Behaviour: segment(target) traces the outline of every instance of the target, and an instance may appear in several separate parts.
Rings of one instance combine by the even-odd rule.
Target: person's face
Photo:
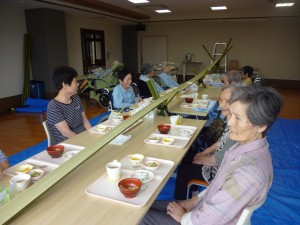
[[[247,78],[247,74],[245,74],[242,70],[241,75],[242,80],[243,79]]]
[[[74,95],[77,94],[79,84],[78,83],[76,77],[74,78],[73,79],[70,85],[66,84],[63,83],[63,88],[65,88],[66,92],[70,94],[70,95]]]
[[[266,128],[266,126],[258,126],[254,125],[250,122],[246,113],[246,111],[248,107],[248,105],[243,104],[239,101],[236,101],[230,105],[230,110],[228,118],[228,124],[230,128],[230,132],[229,136],[231,140],[237,141],[243,144],[259,139],[263,137],[262,133]]]
[[[232,92],[231,88],[229,88],[224,90],[223,90],[220,97],[219,102],[219,107],[220,105],[222,116],[223,114],[226,118],[228,116],[229,110],[229,106],[230,108],[229,102],[228,102]]]
[[[225,75],[222,77],[222,81],[224,84],[224,86],[228,86],[229,84],[228,80],[227,75]]]
[[[155,75],[154,71],[153,70],[148,73],[148,77],[151,78]]]
[[[132,82],[132,75],[131,74],[127,74],[127,76],[122,80],[124,81],[120,80],[120,84],[121,84],[123,88],[127,90],[130,86]]]

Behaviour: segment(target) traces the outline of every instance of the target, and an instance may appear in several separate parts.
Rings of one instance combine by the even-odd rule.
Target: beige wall
[[[233,48],[228,55],[228,60],[239,60],[239,66],[250,65],[257,69],[260,75],[265,78],[270,79],[300,80],[299,66],[300,40],[300,18],[293,19],[281,19],[250,21],[231,21],[221,22],[203,21],[156,23],[146,24],[146,31],[138,33],[141,36],[146,35],[168,35],[169,44],[168,45],[168,60],[177,62],[180,66],[179,74],[183,72],[181,62],[184,61],[186,53],[191,53],[195,54],[193,60],[203,62],[202,69],[210,63],[210,58],[202,47],[202,43],[206,46],[210,53],[212,53],[214,43],[219,42],[226,42],[232,37]]]
[[[67,15],[66,18],[66,25],[67,37],[68,51],[69,65],[77,70],[79,74],[83,74],[82,57],[81,43],[80,34],[80,28],[89,29],[99,30],[103,30],[105,35],[106,62],[109,66],[113,60],[117,60],[122,61],[122,48],[121,25],[115,23],[109,22],[105,19],[93,19],[82,17]]]
[[[23,88],[23,36],[26,32],[26,28],[24,11],[22,9],[0,6],[0,29],[1,33],[0,38],[0,98],[3,98],[22,94]]]
[[[195,53],[194,61],[203,61],[203,67],[208,65],[210,62],[209,58],[202,47],[202,43],[211,51],[215,42],[223,42],[233,38],[233,48],[229,54],[229,59],[239,60],[241,66],[248,64],[258,69],[261,76],[270,79],[300,80],[299,69],[298,65],[300,49],[300,18],[292,19],[280,19],[257,21],[215,22],[202,22],[198,21],[186,22],[152,23],[146,25],[146,31],[139,32],[139,36],[144,35],[167,35],[169,40],[168,47],[169,61],[174,61],[180,64],[184,59],[186,53]],[[24,10],[18,8],[1,6],[0,9],[0,27],[1,31],[0,40],[0,98],[4,98],[22,94],[23,84],[23,34],[26,33],[26,27]],[[66,15],[66,24],[69,65],[73,67],[80,73],[82,73],[82,66],[80,32],[80,28],[104,30],[105,34],[107,64],[109,64],[115,59],[122,60],[121,23],[109,22],[109,19],[92,19],[84,17]],[[179,73],[182,73],[181,66]]]

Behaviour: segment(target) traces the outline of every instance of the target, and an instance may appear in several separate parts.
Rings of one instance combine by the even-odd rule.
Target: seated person
[[[236,85],[238,86],[242,86],[242,81],[240,72],[239,72],[235,70],[231,70],[229,71],[224,73],[222,77],[222,81],[224,84],[224,86],[226,86],[230,84]]]
[[[5,155],[0,148],[0,172],[10,167],[10,165],[8,161],[6,156]]]
[[[137,84],[140,94],[141,97],[144,98],[152,97],[151,93],[146,82],[151,79],[152,79],[159,93],[163,92],[164,91],[162,87],[161,87],[151,78],[155,75],[154,73],[154,69],[153,65],[149,64],[145,64],[142,66],[141,73],[139,80]]]
[[[158,77],[159,77],[163,88],[166,89],[174,87],[178,87],[180,85],[174,81],[170,73],[170,69],[171,69],[170,65],[167,63],[163,63],[163,72],[158,75]]]
[[[63,66],[55,69],[52,76],[52,79],[56,88],[58,92],[57,96],[48,103],[47,112],[47,123],[52,136],[52,141],[51,145],[57,144],[84,131],[92,127],[87,118],[80,98],[77,94],[78,88],[77,78],[78,74],[73,68],[67,66]]]
[[[268,191],[271,186],[271,181],[273,173],[272,161],[269,149],[269,145],[266,138],[266,133],[274,122],[282,107],[282,99],[278,92],[272,88],[252,85],[237,88],[232,94],[229,101],[230,106],[229,110],[228,125],[230,129],[229,135],[230,139],[237,142],[225,152],[224,157],[217,174],[202,196],[195,196],[191,199],[178,202],[156,201],[149,210],[143,219],[140,224],[194,224],[216,224],[220,225],[225,224],[236,224],[243,211],[243,209],[259,202],[266,196]]]
[[[247,86],[252,85],[252,79],[251,79],[253,72],[253,68],[249,66],[244,66],[242,69],[241,75],[242,79],[242,82],[244,86]]]
[[[174,198],[178,200],[182,200],[186,199],[187,187],[188,181],[191,179],[205,180],[207,183],[211,183],[216,174],[224,156],[225,151],[230,147],[236,142],[229,140],[229,128],[227,125],[221,136],[218,141],[206,149],[202,152],[195,154],[195,152],[189,151],[183,159],[180,166],[178,168],[175,189]],[[231,95],[235,88],[235,86],[230,85],[224,87],[221,94],[219,102],[220,109],[223,116],[227,117],[229,112],[229,105],[228,101]]]
[[[132,85],[132,76],[131,72],[129,72],[127,68],[123,68],[118,72],[119,82],[119,83],[113,90],[112,97],[113,95],[113,104],[114,108],[119,109],[124,108],[128,108],[134,104],[141,101],[142,99],[138,96],[135,95],[134,92]]]

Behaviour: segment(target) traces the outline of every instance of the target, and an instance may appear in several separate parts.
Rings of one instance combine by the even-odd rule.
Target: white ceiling
[[[149,0],[151,3],[139,5],[131,3],[126,0],[42,0],[1,0],[0,6],[2,4],[10,6],[21,7],[25,9],[38,8],[43,7],[61,10],[71,14],[77,14],[83,16],[93,17],[101,19],[106,18],[113,18],[125,23],[127,22],[132,23],[142,22],[146,23],[162,21],[166,22],[169,21],[201,20],[232,19],[258,19],[267,18],[290,17],[300,17],[300,4],[299,0]],[[294,7],[276,8],[275,4],[279,2],[295,2]],[[158,14],[154,12],[155,8],[166,7],[173,12],[169,14]],[[228,10],[224,11],[213,11],[209,8],[212,6],[220,6],[222,5],[226,5]],[[93,6],[86,7],[75,4],[71,4],[75,2],[93,4]],[[111,5],[108,10],[103,10],[103,6],[96,4],[102,4],[105,3]],[[120,10],[117,12],[112,12],[112,10]],[[127,14],[138,14],[133,16]]]

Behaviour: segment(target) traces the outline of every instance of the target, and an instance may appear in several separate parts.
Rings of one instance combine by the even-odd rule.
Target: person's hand
[[[181,221],[182,216],[186,213],[186,210],[179,204],[175,202],[171,202],[171,204],[170,202],[167,208],[167,214],[168,214],[175,220],[180,223]]]
[[[197,202],[200,199],[196,196],[194,196],[194,197],[188,200],[184,200],[179,202],[179,204],[183,207],[186,212],[188,212],[192,211],[192,210],[194,206]]]
[[[206,155],[202,153],[197,153],[194,158],[192,162],[192,163],[197,164],[203,164],[204,160],[205,162]]]

